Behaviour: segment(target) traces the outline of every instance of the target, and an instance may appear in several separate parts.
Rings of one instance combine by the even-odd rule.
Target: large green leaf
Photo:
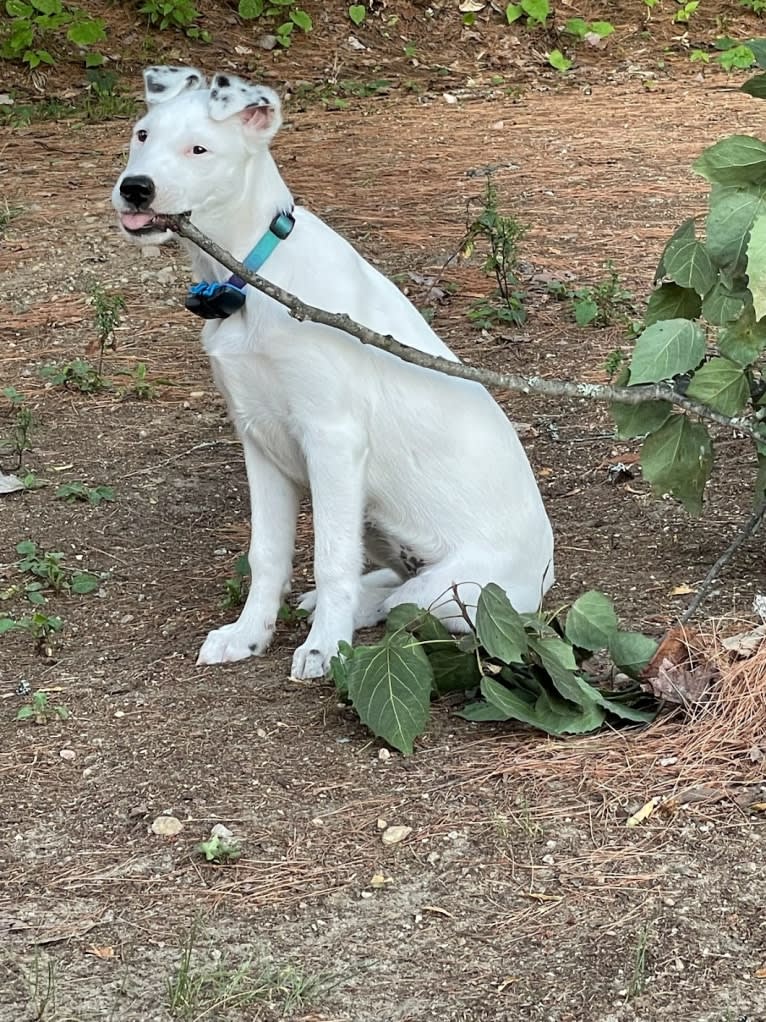
[[[433,677],[428,658],[420,645],[409,636],[399,632],[387,634],[379,645],[355,648],[346,666],[346,678],[349,698],[363,723],[376,735],[406,755],[411,754],[414,739],[422,733],[428,719]]]
[[[746,249],[750,228],[755,218],[766,211],[766,184],[745,186],[714,184],[710,193],[710,208],[706,223],[706,246],[711,256],[718,265],[738,267],[743,270]]]
[[[702,316],[710,323],[717,326],[722,326],[737,319],[741,314],[749,297],[747,291],[733,291],[719,279],[711,290],[705,297],[702,303]]]
[[[490,583],[483,588],[479,597],[476,618],[476,629],[480,642],[490,655],[506,663],[520,663],[527,648],[527,639],[523,620],[512,606],[504,590],[498,584]]]
[[[440,620],[434,615],[412,603],[398,605],[391,610],[386,621],[386,632],[391,633],[405,631],[415,635],[422,642],[428,643],[454,641],[453,637]]]
[[[657,430],[666,422],[672,412],[672,406],[670,402],[664,401],[650,401],[635,405],[614,403],[610,407],[611,413],[617,426],[617,434],[620,439],[629,439],[644,436]]]
[[[599,691],[597,691],[598,705],[611,714],[638,723],[648,723],[656,717],[658,709],[654,708],[650,710],[643,709],[630,705],[627,701],[614,697],[610,697]]]
[[[644,323],[647,327],[658,321],[678,318],[683,319],[694,319],[699,317],[701,309],[701,300],[699,294],[692,288],[680,286],[672,282],[668,282],[654,290],[649,299],[644,319]]]
[[[763,68],[766,67],[766,38],[760,38],[747,39],[746,45],[750,48],[754,55],[758,66]]]
[[[755,315],[756,320],[760,320],[766,313],[766,215],[761,214],[755,220],[751,228],[749,241],[747,247],[747,269],[749,289],[752,295]]]
[[[658,494],[669,493],[679,500],[691,514],[697,515],[701,512],[703,492],[712,466],[712,444],[707,430],[702,423],[693,423],[684,415],[675,415],[663,426],[644,441],[641,452],[641,463],[644,476]]]
[[[747,366],[753,363],[766,348],[766,319],[756,323],[752,306],[741,315],[739,319],[720,331],[718,339],[718,347],[723,356],[742,366]]]
[[[477,657],[473,654],[459,651],[456,642],[444,645],[427,644],[425,648],[432,671],[434,692],[438,695],[475,688],[480,684],[481,674]]]
[[[669,250],[675,243],[683,239],[694,240],[695,236],[695,218],[689,218],[679,226],[665,245],[655,272],[654,281],[656,283],[663,279],[666,274],[666,257]]]
[[[760,74],[754,76],[743,83],[740,87],[740,90],[756,98],[766,98],[766,74]]]
[[[726,184],[766,183],[766,144],[755,137],[743,135],[734,135],[719,141],[704,151],[693,164],[693,169],[709,181]]]
[[[749,385],[743,368],[726,358],[718,357],[711,359],[695,372],[687,391],[687,397],[705,404],[725,415],[736,416],[743,410],[749,398]]]
[[[637,677],[655,654],[657,647],[656,641],[641,633],[617,631],[611,638],[609,644],[609,652],[613,661],[618,668],[632,677]]]
[[[706,294],[714,284],[717,272],[712,260],[704,244],[692,238],[678,238],[669,245],[664,256],[665,273],[673,281],[683,288],[691,288],[700,295]]]
[[[660,382],[696,367],[703,358],[705,350],[705,335],[701,328],[695,323],[685,319],[670,319],[657,322],[646,328],[637,339],[630,366],[630,385]]]
[[[544,730],[553,735],[582,734],[596,730],[604,723],[605,713],[596,700],[585,700],[577,705],[543,689],[535,705],[535,712]]]
[[[607,648],[612,637],[618,630],[618,621],[612,602],[602,593],[595,591],[588,591],[577,599],[568,612],[565,627],[566,637],[572,644],[587,650],[594,651]]]

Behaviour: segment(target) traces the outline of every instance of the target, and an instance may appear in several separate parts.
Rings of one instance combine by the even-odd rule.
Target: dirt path
[[[765,958],[763,825],[734,806],[695,801],[634,831],[624,828],[626,812],[653,794],[652,777],[630,771],[642,737],[626,740],[618,771],[599,774],[599,741],[581,743],[566,772],[544,763],[556,744],[528,734],[468,725],[440,705],[414,759],[386,759],[325,685],[288,683],[289,657],[301,625],[284,625],[270,656],[224,669],[195,669],[194,656],[204,634],[228,614],[217,608],[224,582],[246,541],[247,499],[243,468],[199,348],[196,326],[178,306],[187,271],[173,252],[148,261],[120,242],[108,209],[129,126],[122,122],[101,126],[45,125],[19,131],[3,143],[2,195],[23,210],[10,224],[1,250],[2,382],[28,394],[40,423],[30,464],[47,480],[112,484],[117,500],[93,509],[55,501],[52,487],[4,499],[0,514],[3,585],[15,582],[13,545],[26,537],[110,576],[99,595],[54,601],[65,623],[53,664],[35,657],[28,637],[12,633],[3,640],[0,766],[0,1019],[168,1019],[168,987],[196,916],[194,970],[258,961],[267,999],[206,1011],[224,987],[202,991],[186,1018],[301,1018],[311,1020],[630,1022],[671,1019],[698,1022],[766,1019],[766,985],[753,976]],[[536,270],[598,280],[610,258],[633,292],[644,296],[664,238],[683,217],[701,209],[702,186],[686,169],[700,149],[725,133],[758,131],[757,110],[745,96],[693,82],[659,85],[649,92],[639,79],[577,93],[423,101],[372,102],[352,111],[295,113],[275,149],[295,194],[393,273],[433,274],[460,241],[466,199],[482,190],[476,171],[493,163],[500,194],[529,229],[523,252]],[[616,444],[604,413],[584,404],[556,406],[504,395],[538,472],[557,534],[561,599],[592,585],[610,592],[625,620],[657,632],[682,604],[673,588],[697,582],[746,515],[750,470],[726,437],[719,444],[741,470],[718,474],[703,522],[692,522],[670,502],[654,499],[640,478],[611,486],[605,469],[632,448]],[[603,379],[603,360],[620,341],[619,329],[580,330],[538,286],[529,323],[502,344],[470,330],[464,313],[489,287],[477,265],[447,271],[457,290],[434,324],[465,358],[550,375]],[[94,335],[87,295],[94,282],[125,295],[128,311],[104,370],[112,378],[144,361],[153,377],[169,380],[151,402],[44,389],[37,366],[78,356]],[[763,558],[754,548],[737,559],[714,605],[719,612],[745,612],[764,585]],[[18,679],[50,689],[73,717],[38,729],[15,724]],[[206,868],[192,850],[216,821],[244,836],[246,853],[235,867]],[[185,823],[175,840],[149,834],[151,820],[169,810]],[[414,828],[402,845],[382,846],[380,820]],[[309,521],[305,515],[299,575],[309,576]],[[544,765],[526,773],[513,765],[536,757]]]

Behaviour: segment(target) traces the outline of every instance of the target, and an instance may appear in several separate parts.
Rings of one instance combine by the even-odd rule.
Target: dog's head
[[[147,113],[134,127],[128,163],[113,189],[112,200],[125,235],[139,243],[157,245],[170,239],[173,235],[154,219],[160,216],[187,213],[214,213],[216,204],[241,193],[249,161],[267,147],[282,122],[279,96],[268,87],[251,84],[229,74],[217,73],[208,88],[203,75],[196,68],[171,67],[148,67],[144,72]]]

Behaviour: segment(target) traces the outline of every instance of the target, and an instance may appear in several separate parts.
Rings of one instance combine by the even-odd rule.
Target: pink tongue
[[[121,214],[121,221],[124,227],[130,230],[136,230],[148,226],[153,220],[155,216],[154,212],[138,212],[136,213],[125,213]]]

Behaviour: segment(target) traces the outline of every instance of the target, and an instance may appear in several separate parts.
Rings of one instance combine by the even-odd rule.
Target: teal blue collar
[[[205,319],[224,319],[243,307],[245,303],[245,292],[246,282],[234,273],[224,283],[210,283],[203,281],[189,288],[185,305],[188,310]],[[246,268],[254,273],[259,270],[280,243],[288,237],[292,231],[295,223],[294,217],[292,211],[279,213],[272,221],[267,231],[243,261]]]

